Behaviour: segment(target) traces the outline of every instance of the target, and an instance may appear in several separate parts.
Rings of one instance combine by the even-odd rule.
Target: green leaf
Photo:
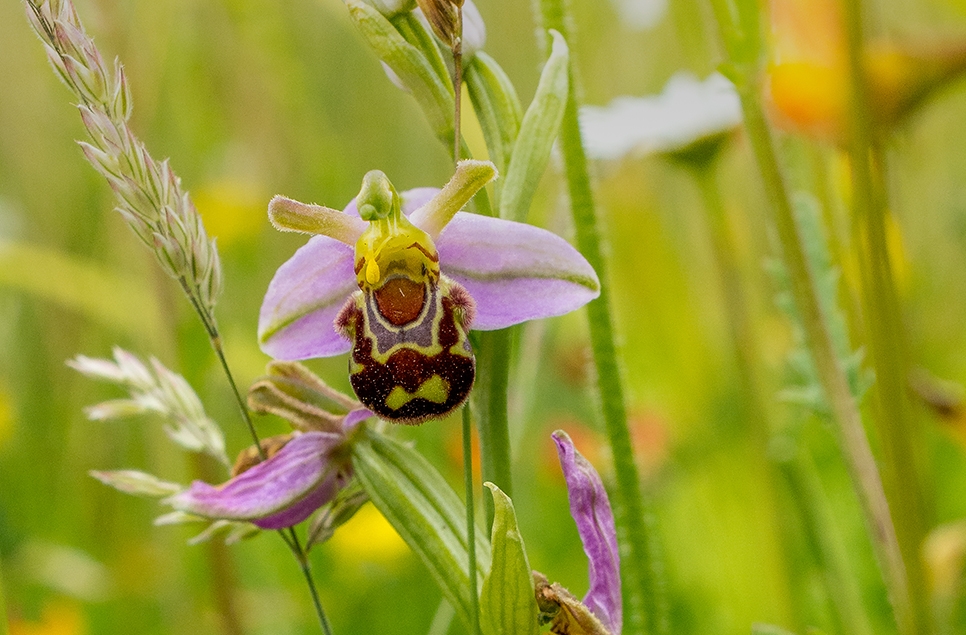
[[[509,164],[515,142],[519,134],[523,113],[519,98],[511,81],[495,60],[481,51],[476,54],[465,69],[464,79],[485,139],[490,159],[494,162],[501,173],[505,173]],[[498,192],[503,187],[499,180],[496,184]]]
[[[491,490],[494,506],[494,516],[491,541],[492,549],[492,563],[490,573],[483,585],[481,597],[481,625],[485,635],[535,635],[539,634],[538,609],[535,597],[533,580],[523,540],[517,525],[513,504],[509,497],[493,483],[485,482],[485,486]]]
[[[93,262],[79,259],[58,251],[38,246],[0,241],[0,287],[19,289],[85,315],[89,318],[140,340],[159,341],[161,331],[161,314],[158,302],[150,286],[135,278],[110,271]]]
[[[558,31],[550,30],[553,40],[551,53],[544,68],[534,97],[523,118],[519,134],[515,142],[503,186],[500,208],[500,217],[522,222],[526,217],[532,199],[548,161],[553,144],[559,132],[568,96],[569,82],[569,49],[563,37]]]
[[[350,15],[366,40],[379,58],[393,70],[405,86],[409,89],[424,113],[435,134],[445,144],[452,143],[454,132],[454,95],[452,85],[443,82],[424,53],[408,42],[378,10],[360,0],[346,0]]]
[[[469,628],[472,606],[469,591],[469,570],[464,506],[462,502],[438,471],[415,450],[366,427],[352,447],[352,463],[356,474],[375,505],[424,564],[462,620]],[[481,583],[490,567],[490,545],[481,532],[476,531],[477,577]]]

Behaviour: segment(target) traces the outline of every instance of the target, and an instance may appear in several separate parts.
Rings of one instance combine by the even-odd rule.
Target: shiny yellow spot
[[[366,504],[345,525],[337,530],[328,543],[338,554],[338,562],[353,561],[390,562],[407,553],[408,548],[392,527],[374,506]]]
[[[376,261],[375,256],[371,251],[367,255],[367,262],[365,274],[366,280],[370,285],[374,285],[378,283],[381,277],[379,265]]]
[[[445,402],[449,395],[449,383],[438,375],[433,375],[430,379],[421,384],[417,390],[413,393],[409,393],[402,387],[397,385],[391,392],[389,396],[386,400],[386,406],[393,410],[398,410],[414,399],[421,398],[431,402],[440,404]]]

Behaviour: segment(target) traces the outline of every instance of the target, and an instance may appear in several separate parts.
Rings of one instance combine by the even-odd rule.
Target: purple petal
[[[176,509],[211,518],[234,520],[250,520],[265,528],[278,528],[298,523],[331,498],[336,490],[340,470],[329,461],[329,452],[345,439],[343,435],[323,432],[307,432],[296,437],[274,456],[217,487],[197,480],[185,491],[168,498],[166,502]]]
[[[461,212],[444,229],[436,242],[442,271],[465,287],[476,302],[476,316],[472,328],[480,330],[499,329],[529,320],[565,314],[582,306],[599,295],[599,280],[594,270],[582,255],[565,240],[549,231],[527,224]]]
[[[346,432],[347,433],[351,432],[359,423],[375,415],[372,411],[366,408],[356,408],[348,413],[343,420],[343,427]]]
[[[269,286],[260,311],[258,334],[261,349],[275,359],[296,360],[337,355],[350,350],[350,343],[335,330],[334,321],[347,299],[357,288],[353,266],[354,252],[353,248],[326,236],[314,236],[279,268]]]
[[[590,588],[583,602],[611,633],[620,634],[622,626],[622,609],[620,567],[614,519],[610,504],[600,476],[593,467],[575,448],[570,438],[565,432],[558,430],[551,435],[557,447],[561,465],[567,484],[571,513],[576,523],[581,540],[589,561],[589,574]]]

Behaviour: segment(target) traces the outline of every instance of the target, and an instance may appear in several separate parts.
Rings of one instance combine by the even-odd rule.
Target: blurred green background
[[[113,211],[113,195],[73,143],[86,135],[67,92],[57,81],[17,1],[0,2],[0,563],[13,634],[156,633],[233,633],[231,614],[245,633],[311,633],[318,629],[300,574],[282,542],[270,534],[236,546],[186,546],[191,528],[153,528],[156,503],[119,494],[86,476],[91,469],[138,468],[181,483],[210,473],[212,467],[175,449],[155,421],[88,422],[81,407],[120,393],[84,379],[63,364],[77,354],[107,357],[113,344],[159,359],[188,378],[227,433],[230,452],[242,450],[248,439],[206,338],[180,293]],[[389,82],[337,0],[78,0],[78,12],[105,55],[123,60],[134,95],[133,125],[156,158],[170,157],[222,252],[226,287],[217,310],[229,360],[243,386],[260,376],[267,360],[255,339],[258,307],[273,272],[305,239],[275,232],[266,221],[266,203],[274,193],[341,208],[356,192],[367,169],[382,169],[399,189],[445,183],[451,164],[412,100]],[[611,273],[635,438],[664,554],[673,633],[748,634],[752,621],[836,631],[822,574],[789,487],[773,476],[752,443],[700,197],[687,173],[658,157],[595,165],[612,260]],[[961,384],[966,381],[966,90],[956,84],[918,113],[890,142],[888,186],[898,223],[897,268],[913,363]],[[525,327],[511,395],[518,512],[532,565],[581,596],[587,587],[585,563],[548,433],[562,426],[607,476],[608,457],[597,419],[584,317],[580,313]],[[441,595],[392,530],[369,508],[311,556],[335,633],[427,633]],[[676,70],[689,69],[704,78],[720,60],[705,4],[670,0],[665,15],[648,29],[632,28],[609,1],[573,0],[579,39],[571,43],[583,80],[583,101],[600,105],[619,95],[656,93]],[[725,152],[719,175],[764,357],[762,371],[771,397],[787,384],[785,360],[793,341],[787,318],[774,306],[775,283],[762,265],[777,254],[758,181],[740,136]],[[857,504],[830,429],[818,418],[774,398],[775,421],[799,432],[875,634],[893,629]],[[966,461],[955,423],[941,425],[919,406],[914,410],[929,528],[966,519]],[[489,31],[485,49],[501,63],[527,104],[539,77],[540,58],[530,2],[478,0]],[[873,28],[884,34],[966,34],[966,1],[873,3]],[[833,147],[785,135],[779,139],[793,188],[816,191],[816,164],[835,175],[843,169]],[[453,419],[401,431],[460,487],[459,424]],[[530,219],[570,237],[567,208],[558,166],[551,162]],[[953,528],[938,561],[959,576],[966,539]],[[310,363],[328,382],[348,390],[343,357]],[[280,421],[258,421],[265,433],[285,429]],[[466,135],[479,147],[470,116]],[[957,599],[958,584],[938,590]]]

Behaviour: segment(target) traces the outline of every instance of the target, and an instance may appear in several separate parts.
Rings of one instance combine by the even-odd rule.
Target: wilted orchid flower
[[[373,414],[358,403],[330,388],[303,366],[293,363],[276,363],[269,366],[270,376],[254,384],[249,394],[249,404],[255,412],[270,412],[285,417],[298,429],[295,433],[263,439],[260,452],[254,446],[242,452],[235,464],[230,481],[216,486],[197,480],[187,489],[168,498],[164,501],[181,512],[212,519],[250,522],[263,529],[278,529],[298,524],[335,497],[351,481],[352,473],[347,447],[353,427]],[[333,405],[344,412],[338,415],[328,411]]]
[[[558,430],[552,434],[567,485],[571,514],[574,519],[589,562],[589,577],[590,587],[582,602],[557,583],[550,584],[543,575],[535,572],[535,592],[543,623],[551,622],[551,632],[570,635],[620,635],[623,622],[619,555],[613,513],[600,476],[594,468],[575,448],[570,438],[565,432]]]
[[[319,234],[280,267],[270,285],[260,313],[259,338],[263,350],[275,358],[293,360],[336,355],[350,351],[350,382],[363,405],[390,421],[412,424],[443,416],[465,402],[475,377],[475,361],[468,337],[470,327],[482,330],[502,329],[527,320],[564,314],[581,306],[599,295],[599,281],[593,269],[573,247],[555,234],[529,225],[457,211],[497,173],[490,162],[462,161],[453,179],[441,190],[422,188],[398,194],[382,172],[368,172],[359,195],[343,212],[277,197],[269,205],[270,219],[282,230]]]

